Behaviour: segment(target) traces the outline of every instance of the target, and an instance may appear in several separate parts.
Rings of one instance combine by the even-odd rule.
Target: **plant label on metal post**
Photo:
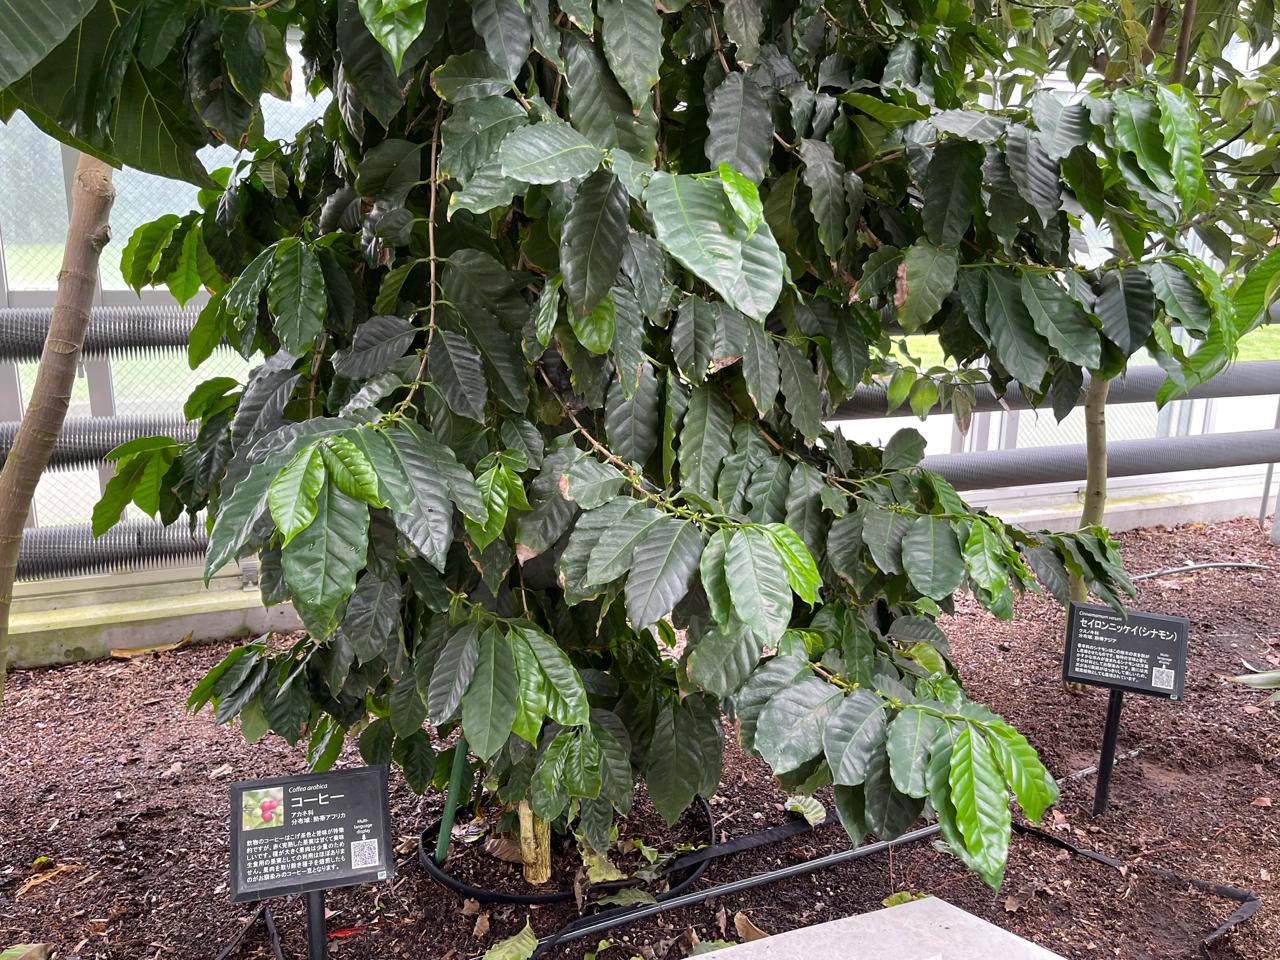
[[[238,902],[291,894],[308,893],[310,957],[325,956],[323,890],[391,879],[394,872],[391,844],[387,773],[385,765],[340,771],[240,782],[231,785],[231,901]]]
[[[1178,700],[1182,698],[1185,678],[1189,621],[1184,618],[1129,611],[1123,616],[1109,607],[1072,602],[1069,609],[1066,646],[1063,662],[1063,680]]]
[[[1069,608],[1062,674],[1064,682],[1075,682],[1110,688],[1111,692],[1102,743],[1093,813],[1096,817],[1106,811],[1124,693],[1131,692],[1179,700],[1183,697],[1186,670],[1189,621],[1184,618],[1137,612],[1118,613],[1109,607],[1072,602]]]

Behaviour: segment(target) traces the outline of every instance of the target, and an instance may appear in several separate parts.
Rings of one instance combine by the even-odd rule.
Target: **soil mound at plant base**
[[[1212,949],[1213,960],[1270,960],[1280,943],[1280,917],[1268,905],[1280,897],[1280,711],[1264,695],[1225,680],[1249,665],[1280,668],[1280,557],[1253,522],[1238,522],[1130,532],[1120,539],[1132,574],[1198,562],[1231,560],[1265,564],[1266,570],[1212,570],[1141,581],[1134,608],[1187,616],[1192,623],[1186,702],[1177,704],[1135,696],[1127,698],[1119,752],[1140,751],[1114,771],[1109,815],[1091,820],[1092,777],[1067,782],[1051,827],[1136,868],[1123,874],[1015,834],[1004,888],[995,896],[954,860],[922,844],[654,918],[618,931],[600,960],[686,956],[695,941],[736,940],[739,912],[766,934],[873,910],[896,891],[930,892],[1071,960],[1192,960],[1198,944],[1236,905],[1142,871],[1143,864],[1256,891],[1265,902],[1261,912]],[[227,652],[225,643],[158,656],[14,674],[6,691],[0,766],[0,943],[48,942],[65,958],[165,958],[231,940],[250,911],[227,900],[228,782],[304,770],[304,758],[275,737],[247,746],[236,732],[184,714],[182,704],[194,683]],[[539,934],[549,933],[577,914],[572,904],[530,909],[468,905],[428,879],[416,864],[416,832],[440,814],[440,796],[415,797],[395,774],[392,817],[401,843],[396,883],[335,891],[330,898],[333,957],[464,960],[531,920]],[[1012,625],[963,607],[944,626],[972,696],[1002,713],[1026,734],[1058,776],[1096,762],[1106,692],[1071,697],[1058,683],[1063,613],[1055,604],[1027,597]],[[764,767],[728,744],[721,793],[711,801],[720,841],[786,821],[785,798]],[[713,863],[702,883],[724,882],[843,848],[844,836],[834,828]],[[641,793],[630,834],[657,846],[696,841],[700,817],[665,835]],[[302,907],[274,905],[290,956],[305,956]],[[517,870],[499,862],[476,865],[475,879],[519,885]],[[267,957],[266,943],[255,933],[239,957]],[[557,951],[557,957],[579,958],[599,943],[578,943]],[[33,862],[60,873],[32,886]],[[567,853],[556,879],[573,876]],[[341,763],[359,764],[354,750]]]

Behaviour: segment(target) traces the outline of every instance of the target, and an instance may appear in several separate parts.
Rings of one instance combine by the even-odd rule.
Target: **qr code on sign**
[[[378,850],[378,841],[374,839],[367,839],[350,843],[352,868],[359,869],[377,866],[380,862]]]
[[[1173,670],[1165,668],[1154,667],[1152,671],[1152,686],[1156,688],[1170,690],[1174,689],[1174,684],[1175,674]]]

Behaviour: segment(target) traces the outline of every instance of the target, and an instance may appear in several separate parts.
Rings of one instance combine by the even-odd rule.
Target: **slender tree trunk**
[[[0,696],[8,661],[8,623],[21,540],[36,485],[48,463],[67,412],[96,288],[99,257],[110,237],[109,216],[115,194],[112,182],[112,167],[98,160],[81,154],[74,175],[69,223],[57,295],[30,402],[0,475]]]
[[[1107,500],[1107,463],[1106,404],[1111,380],[1095,377],[1090,381],[1085,400],[1086,440],[1086,478],[1084,500],[1079,526],[1083,527],[1102,524]],[[1071,595],[1073,600],[1083,602],[1088,598],[1087,588],[1082,578],[1073,575],[1071,579]]]
[[[1175,52],[1175,58],[1171,71],[1169,79],[1171,83],[1182,83],[1190,57],[1190,43],[1197,7],[1197,0],[1186,0],[1182,10],[1181,19]]]
[[[527,801],[521,801],[518,807],[519,819],[519,837],[525,880],[534,886],[547,883],[551,877],[550,850],[550,824],[534,814]]]

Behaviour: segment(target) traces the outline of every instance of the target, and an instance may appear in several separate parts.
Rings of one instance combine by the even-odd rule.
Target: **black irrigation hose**
[[[456,879],[436,864],[431,852],[435,850],[435,839],[442,821],[437,820],[425,828],[419,836],[418,851],[419,862],[433,879],[462,897],[484,903],[534,905],[542,905],[572,901],[576,896],[574,891],[558,891],[534,894],[510,894],[473,886]],[[678,860],[669,865],[664,872],[664,876],[679,872],[689,866],[693,866],[693,871],[666,894],[672,896],[684,891],[701,877],[706,870],[708,857],[694,864],[683,864]],[[709,805],[704,799],[698,798],[708,823],[709,844],[715,844],[715,820]],[[640,881],[624,880],[592,885],[592,890],[615,890],[634,886]]]
[[[675,891],[658,898],[658,902],[634,907],[620,907],[572,922],[552,935],[540,939],[531,959],[539,957],[560,944],[596,935],[666,911],[701,903],[712,897],[728,895],[761,885],[813,872],[935,835],[941,828],[935,823],[889,841],[879,841],[783,867],[750,877],[717,885],[703,890],[677,895]]]
[[[242,927],[238,933],[217,956],[216,960],[226,960],[234,953],[250,930],[260,921],[264,924],[275,960],[285,960],[280,936],[268,903],[262,903]],[[293,900],[292,895],[288,899]]]
[[[658,914],[777,881],[804,875],[937,835],[941,828],[935,823],[888,841],[877,841],[696,891],[685,892],[713,860],[838,823],[830,814],[822,823],[812,826],[800,819],[696,851],[674,861],[667,869],[668,874],[695,865],[697,872],[650,904],[616,907],[574,920],[552,934],[540,939],[531,959],[535,960],[559,945],[603,933]],[[1256,894],[1236,887],[1193,878],[1185,878],[1157,867],[1137,864],[1137,868],[1235,901],[1241,905],[1199,945],[1207,958],[1209,945],[1258,912],[1261,902]],[[562,902],[572,897],[551,893],[552,900],[536,900],[529,896],[507,895],[468,886],[441,872],[426,851],[438,822],[425,829],[419,840],[419,859],[434,878],[456,892],[486,902],[508,903]],[[1102,853],[1076,845],[1037,828],[1014,823],[1015,831],[1045,840],[1069,851],[1121,871],[1124,866]],[[1080,778],[1093,771],[1086,769],[1061,778],[1060,783]],[[704,799],[704,804],[714,836],[714,821]],[[604,886],[627,886],[627,881]],[[1120,759],[1136,755],[1137,750]]]
[[[1187,878],[1165,869],[1145,864],[1124,864],[1095,850],[1080,847],[1063,838],[1031,826],[1016,823],[1012,826],[1017,832],[1043,840],[1070,852],[1123,872],[1128,868],[1141,870],[1181,884],[1188,884],[1200,890],[1235,901],[1241,905],[1221,924],[1200,942],[1201,951],[1207,958],[1209,946],[1228,933],[1231,929],[1254,915],[1261,908],[1261,900],[1255,893],[1228,885],[1194,878]]]

